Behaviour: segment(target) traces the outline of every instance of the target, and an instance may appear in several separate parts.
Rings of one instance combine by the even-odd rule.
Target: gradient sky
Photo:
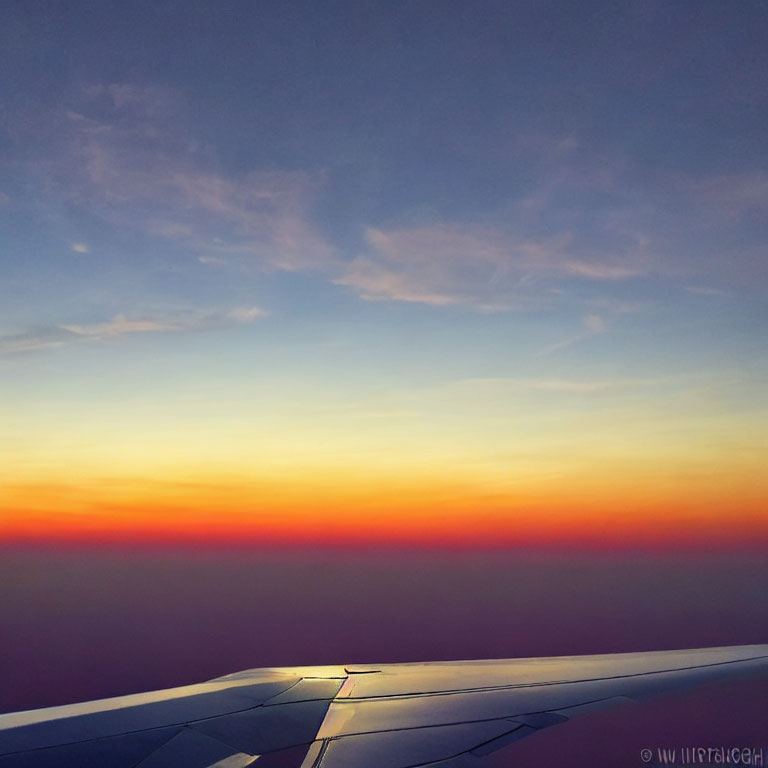
[[[0,7],[0,480],[3,486],[0,540],[80,540],[409,543],[448,546],[532,543],[725,547],[768,542],[768,8],[761,0],[580,2],[152,2],[10,0]]]

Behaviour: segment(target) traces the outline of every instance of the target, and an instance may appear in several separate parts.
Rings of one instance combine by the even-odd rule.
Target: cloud
[[[582,322],[586,330],[592,335],[602,333],[606,327],[605,323],[602,317],[596,314],[587,314],[583,319]]]
[[[530,394],[539,394],[585,396],[598,395],[608,392],[617,392],[654,386],[659,380],[650,379],[615,378],[611,379],[591,379],[549,378],[475,377],[450,381],[437,386],[420,389],[412,388],[392,391],[391,394],[396,401],[419,399],[425,399],[431,402],[443,398],[458,398],[480,403],[496,400],[508,401],[511,396]]]
[[[45,349],[50,349],[83,342],[106,341],[133,334],[190,332],[227,329],[234,326],[250,324],[268,315],[268,311],[257,306],[237,307],[223,311],[211,310],[151,316],[128,316],[119,313],[106,322],[86,324],[64,323],[50,328],[32,329],[25,333],[0,335],[0,353],[9,354]]]
[[[533,380],[526,383],[524,387],[535,391],[565,393],[576,394],[588,394],[600,392],[617,387],[617,383],[610,381],[581,381],[557,379]]]
[[[539,355],[545,356],[561,350],[592,337],[604,333],[607,327],[603,317],[594,313],[589,313],[583,317],[581,323],[583,330],[572,335],[562,340],[549,345],[539,352]]]
[[[10,196],[1,190],[0,191],[0,205],[9,203],[11,199]]]
[[[258,319],[267,316],[269,313],[265,310],[257,306],[250,307],[239,307],[229,311],[226,316],[237,324],[247,324],[253,322]]]
[[[765,276],[765,217],[758,215],[768,210],[768,174],[757,172],[692,178],[665,172],[656,177],[627,159],[603,157],[584,151],[577,139],[566,138],[559,152],[551,142],[546,144],[550,162],[540,161],[534,183],[502,208],[479,212],[467,223],[436,220],[413,226],[369,227],[365,232],[366,246],[332,280],[353,290],[364,300],[417,302],[437,306],[466,306],[482,311],[539,308],[592,291],[591,301],[617,302],[620,283],[646,276],[681,286],[715,279],[731,286]],[[637,286],[652,296],[653,285]]]
[[[320,182],[299,171],[266,170],[257,172],[222,174],[212,157],[202,150],[184,127],[184,106],[182,96],[170,89],[130,84],[108,84],[87,88],[81,111],[69,111],[61,129],[67,141],[59,159],[53,164],[55,181],[72,202],[87,208],[114,225],[137,230],[148,236],[180,244],[213,264],[215,259],[237,259],[263,270],[310,270],[333,260],[334,252],[313,223],[308,209]]]
[[[653,302],[649,300],[630,300],[618,299],[610,297],[599,297],[588,299],[584,302],[586,306],[608,312],[612,314],[633,314],[646,311],[653,306]]]
[[[510,177],[508,197],[479,204],[462,223],[439,217],[411,225],[351,221],[352,236],[363,235],[363,247],[343,254],[323,234],[314,214],[327,176],[294,170],[223,171],[212,149],[198,144],[182,93],[162,86],[113,83],[87,87],[82,101],[57,124],[63,143],[48,166],[53,183],[48,186],[116,227],[132,229],[190,254],[190,260],[210,266],[307,273],[350,290],[365,301],[407,302],[440,307],[464,307],[486,312],[545,307],[588,286],[610,298],[611,287],[648,274],[687,283],[707,280],[702,273],[731,275],[738,271],[723,267],[725,249],[731,263],[742,263],[741,274],[749,278],[763,260],[762,240],[747,254],[747,236],[733,248],[745,253],[734,255],[707,235],[730,217],[764,211],[768,194],[768,175],[757,172],[692,179],[665,172],[658,178],[629,159],[589,150],[589,143],[574,135],[520,137],[512,153],[521,156],[527,182]],[[413,211],[397,211],[395,203],[391,221],[414,221]]]
[[[371,227],[365,232],[369,251],[348,263],[342,274],[334,279],[335,283],[353,288],[363,299],[415,302],[440,306],[464,304],[486,311],[522,308],[553,297],[557,280],[573,278],[595,281],[615,281],[639,274],[639,268],[605,262],[574,259],[572,234],[565,232],[546,238],[524,238],[494,227],[460,227],[448,224],[386,230]]]
[[[7,334],[0,337],[0,354],[13,354],[41,350],[58,348],[78,341],[78,335],[59,327],[43,329],[34,329],[24,333],[14,334]]]
[[[100,339],[138,333],[162,333],[209,330],[251,323],[270,314],[265,310],[256,306],[249,307],[237,307],[224,312],[216,311],[201,311],[154,317],[143,317],[129,318],[122,314],[115,315],[109,322],[86,325],[64,324],[58,327],[79,336]]]
[[[299,171],[271,170],[222,174],[209,150],[201,148],[184,126],[185,104],[179,93],[162,87],[115,83],[90,87],[79,111],[70,111],[67,123],[69,142],[60,184],[73,199],[115,225],[130,228],[190,250],[199,263],[222,267],[248,265],[266,271],[308,272],[351,290],[364,300],[409,302],[444,307],[460,305],[482,311],[521,309],[551,301],[559,280],[617,282],[643,273],[648,268],[636,250],[637,238],[619,232],[598,249],[581,242],[579,229],[551,214],[581,197],[579,191],[614,192],[615,180],[600,163],[588,173],[579,160],[581,145],[577,137],[559,136],[544,142],[538,137],[532,146],[541,155],[560,158],[553,175],[511,212],[491,211],[465,224],[437,219],[417,226],[369,226],[363,229],[365,247],[356,254],[342,255],[327,241],[313,221],[313,205],[322,187],[322,179]]]
[[[580,380],[553,378],[478,378],[463,380],[457,383],[460,387],[480,391],[490,394],[494,393],[501,394],[508,392],[545,392],[571,394],[590,394],[602,392],[623,386],[627,383],[614,380]]]
[[[111,320],[105,323],[85,325],[72,324],[58,326],[71,333],[81,337],[102,338],[112,337],[135,333],[154,332],[173,332],[187,329],[190,325],[166,320],[130,319],[119,313]]]
[[[220,256],[206,255],[198,257],[198,262],[209,265],[218,266],[224,266],[228,263],[227,259]]]
[[[95,96],[106,92],[117,110],[135,109],[147,116],[153,116],[174,110],[178,99],[176,92],[172,89],[156,85],[141,85],[129,83],[117,83],[104,86],[95,86],[90,92]]]
[[[567,153],[556,153],[556,140],[544,140],[540,147],[529,141],[522,151],[530,149],[530,183],[521,186],[521,195],[507,207],[508,220],[523,233],[569,231],[573,237],[570,263],[565,265],[573,276],[610,283],[642,276],[652,276],[680,284],[717,280],[733,286],[766,278],[765,240],[768,205],[768,173],[760,170],[730,173],[712,173],[703,168],[695,175],[649,165],[627,156],[589,148],[577,141]]]
[[[685,291],[692,294],[707,297],[727,297],[732,295],[731,292],[713,287],[690,285],[685,287]]]
[[[640,275],[643,271],[639,265],[633,266],[627,266],[612,264],[598,263],[594,262],[590,263],[579,261],[569,261],[564,264],[565,270],[569,273],[576,276],[603,281],[607,281],[622,280]]]
[[[471,297],[447,285],[448,292],[439,292],[434,284],[446,281],[431,279],[417,279],[407,270],[398,271],[370,259],[360,258],[354,260],[345,270],[344,274],[333,281],[337,284],[354,288],[363,299],[373,301],[386,301],[390,300],[421,303],[437,306],[456,304],[470,301]]]
[[[71,250],[76,253],[82,254],[86,254],[90,253],[90,249],[88,245],[82,242],[74,242],[70,244]]]

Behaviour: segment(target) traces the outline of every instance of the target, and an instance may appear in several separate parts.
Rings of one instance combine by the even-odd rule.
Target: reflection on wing
[[[463,768],[482,765],[482,757],[539,730],[585,713],[633,699],[768,669],[768,645],[680,651],[551,658],[330,667],[305,667],[247,670],[195,686],[0,716],[0,768],[238,768],[251,765],[261,768]]]

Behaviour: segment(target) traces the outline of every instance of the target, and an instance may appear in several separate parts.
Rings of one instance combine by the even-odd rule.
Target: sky
[[[768,631],[768,472],[768,4],[763,0],[559,0],[248,2],[244,0],[6,0],[0,4],[0,674],[0,712],[189,684],[249,667],[608,653],[765,642]],[[749,680],[569,723],[523,741],[489,765],[638,766],[641,747],[765,746],[766,680]]]
[[[762,0],[585,2],[193,2],[10,1],[0,7],[0,481],[2,485],[0,543],[83,543],[440,548],[569,547],[737,550],[768,544],[768,215],[768,6]]]

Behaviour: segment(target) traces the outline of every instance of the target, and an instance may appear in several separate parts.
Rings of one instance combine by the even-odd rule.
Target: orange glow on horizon
[[[217,483],[206,481],[151,482],[123,479],[83,485],[31,483],[5,487],[0,543],[47,541],[63,543],[101,543],[272,546],[397,546],[475,548],[527,546],[666,547],[742,547],[768,544],[768,521],[758,495],[729,498],[726,490],[713,496],[711,488],[696,497],[663,487],[640,489],[617,483],[605,488],[590,488],[587,483],[547,494],[538,489],[490,488],[454,480],[358,478],[344,484],[252,481]]]

